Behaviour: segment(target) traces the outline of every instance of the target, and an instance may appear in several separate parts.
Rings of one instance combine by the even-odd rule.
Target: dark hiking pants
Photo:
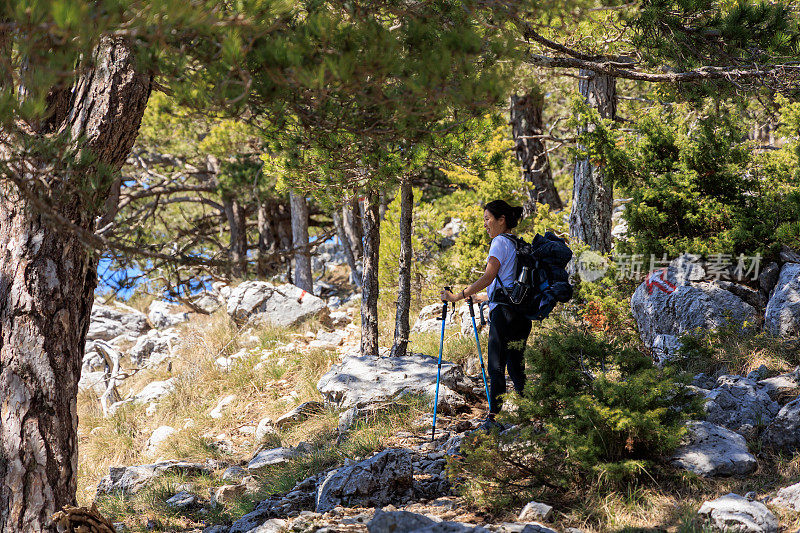
[[[500,396],[506,392],[506,383],[505,372],[506,368],[516,391],[521,394],[525,383],[524,360],[524,348],[532,326],[532,322],[524,317],[517,314],[509,307],[504,305],[498,305],[490,312],[490,323],[488,347],[488,367],[490,378],[491,413],[495,414],[500,412],[502,404]]]

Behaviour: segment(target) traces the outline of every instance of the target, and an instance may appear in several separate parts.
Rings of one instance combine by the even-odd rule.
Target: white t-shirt
[[[498,277],[502,282],[503,286],[510,289],[514,281],[515,271],[516,247],[512,240],[506,237],[501,234],[492,239],[487,260],[494,256],[500,263],[500,267],[497,277],[492,282],[487,289],[487,293],[490,301],[489,306],[491,312],[498,304],[492,301],[495,290],[499,290]]]

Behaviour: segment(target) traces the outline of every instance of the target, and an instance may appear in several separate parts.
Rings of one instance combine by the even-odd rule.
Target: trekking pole
[[[442,300],[443,305],[441,318],[442,322],[440,344],[437,373],[437,377],[435,393],[433,418],[432,435],[431,440],[433,443],[435,436],[436,420],[437,416],[438,398],[443,352],[443,343],[445,331],[446,319],[448,303],[447,300]],[[443,289],[448,292],[452,291],[451,287],[448,286]]]
[[[485,390],[490,413],[491,411],[491,400],[487,381],[485,371],[484,363],[482,357],[481,347],[475,319],[472,296],[470,296],[467,300],[471,317],[479,358]]]

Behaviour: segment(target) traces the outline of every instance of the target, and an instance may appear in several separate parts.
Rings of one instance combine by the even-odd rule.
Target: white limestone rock
[[[737,494],[730,493],[717,499],[705,502],[703,504],[698,512],[699,515],[705,517],[717,528],[724,531],[747,533],[778,533],[778,521],[772,512],[761,502],[749,500]]]
[[[743,475],[753,472],[757,466],[757,462],[754,456],[748,452],[746,441],[742,436],[732,431],[705,421],[691,421],[687,423],[689,431],[689,444],[679,448],[674,455],[671,460],[674,465],[693,472],[704,477]]]

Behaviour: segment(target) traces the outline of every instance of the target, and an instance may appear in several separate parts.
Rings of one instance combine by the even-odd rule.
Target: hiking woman
[[[522,213],[522,207],[513,207],[502,200],[496,200],[484,205],[484,226],[491,240],[485,273],[476,281],[455,294],[442,290],[441,299],[454,302],[471,297],[477,302],[489,301],[490,315],[490,324],[488,348],[488,364],[490,379],[490,412],[484,425],[487,430],[498,424],[494,420],[495,415],[500,412],[502,404],[500,396],[506,392],[506,382],[505,373],[506,367],[516,392],[522,393],[525,382],[523,352],[532,324],[530,320],[514,312],[511,307],[494,302],[496,291],[500,290],[498,280],[506,287],[511,287],[514,281],[516,249],[513,240],[503,236],[517,226]],[[477,295],[480,291],[488,287],[487,295]]]

